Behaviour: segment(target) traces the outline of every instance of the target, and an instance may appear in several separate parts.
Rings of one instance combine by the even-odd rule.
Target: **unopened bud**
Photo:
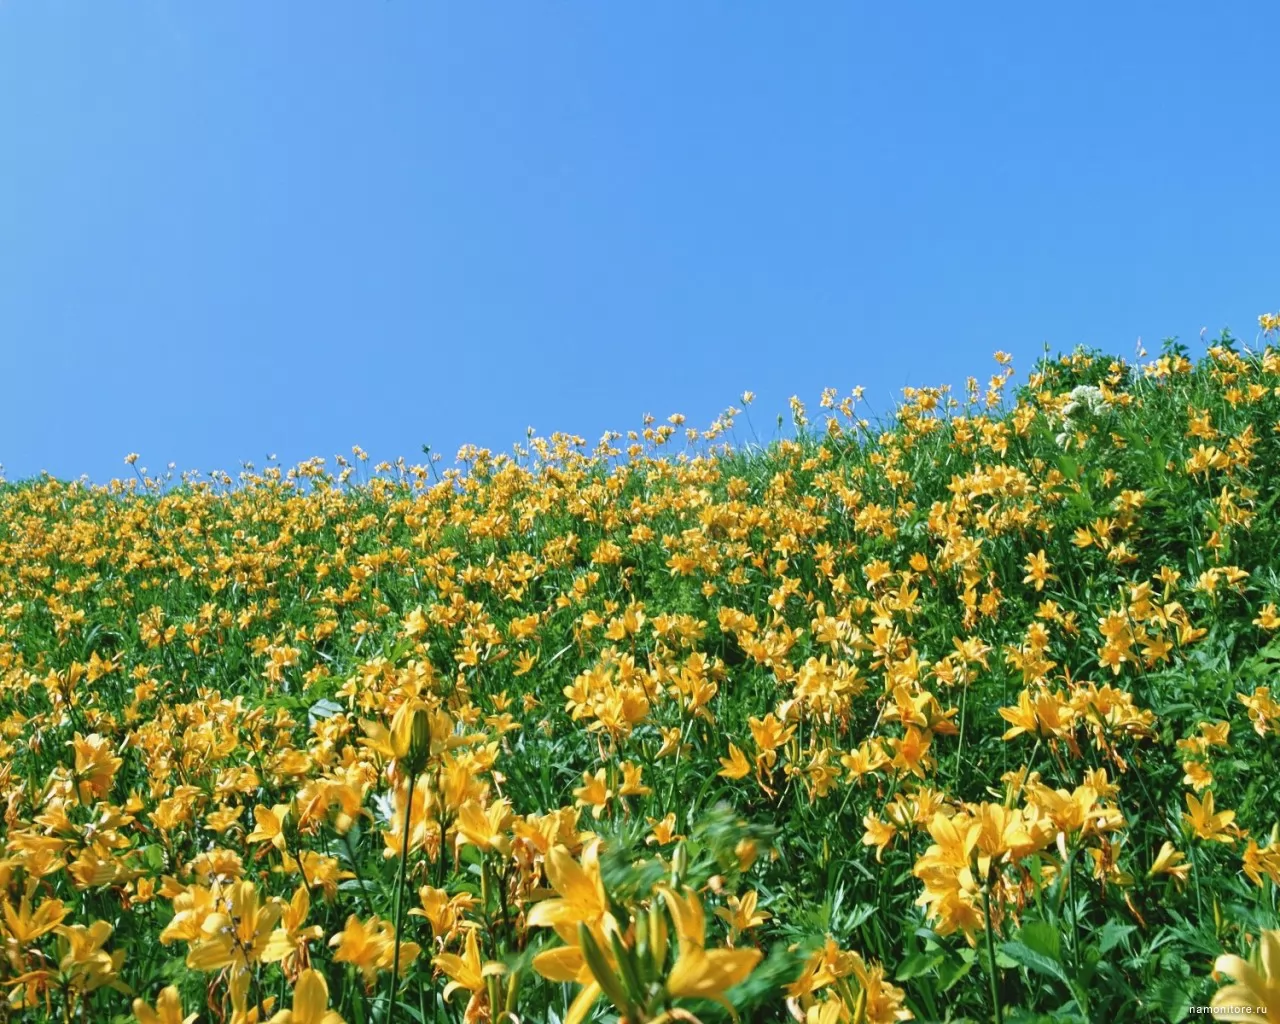
[[[410,740],[406,760],[406,767],[411,775],[417,775],[425,768],[430,755],[431,739],[429,713],[425,707],[418,707],[413,711],[410,728]]]
[[[523,970],[517,969],[509,974],[506,990],[504,1007],[507,1014],[514,1016],[517,1008],[519,994],[523,977]]]
[[[634,952],[625,945],[619,930],[615,927],[607,930],[614,958],[618,966],[618,973],[630,1002],[634,1004],[643,1004],[645,995],[645,990],[636,967]]]
[[[647,911],[637,913],[634,920],[635,934],[635,947],[637,968],[643,976],[642,980],[646,982],[651,980],[649,968],[650,947],[649,938],[649,917]]]
[[[648,938],[649,942],[648,961],[649,974],[654,977],[661,972],[667,954],[667,934],[666,919],[656,897],[651,903],[648,912]]]
[[[610,967],[603,953],[587,925],[581,921],[578,926],[579,947],[582,951],[585,962],[597,983],[618,1010],[625,1014],[629,1012],[629,1001],[620,979]]]
[[[677,846],[672,858],[671,883],[673,888],[679,890],[684,876],[688,869],[688,853],[685,843],[681,842]]]

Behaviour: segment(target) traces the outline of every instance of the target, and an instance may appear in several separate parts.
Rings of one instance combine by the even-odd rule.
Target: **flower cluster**
[[[734,446],[738,407],[699,431],[678,415],[600,438],[530,434],[507,455],[468,445],[454,467],[371,462],[367,453],[224,473],[153,477],[129,455],[132,478],[100,486],[41,478],[0,487],[0,1018],[228,1022],[365,1022],[399,1013],[427,1022],[791,1020],[812,1024],[990,1017],[1006,1007],[1127,1020],[1211,999],[1213,959],[1241,985],[1221,998],[1270,1006],[1280,853],[1275,774],[1280,617],[1280,352],[1243,350],[1225,336],[1196,363],[1178,345],[1141,367],[1084,350],[1042,362],[1020,387],[1004,354],[985,386],[909,388],[891,417],[873,424],[860,389],[789,403],[793,427],[762,447]],[[1255,965],[1236,957],[1259,936]]]

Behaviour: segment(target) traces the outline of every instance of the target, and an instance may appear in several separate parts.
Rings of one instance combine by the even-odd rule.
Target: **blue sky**
[[[1280,306],[1274,41],[1280,34],[1280,7],[1272,3],[1029,4],[366,2],[0,0],[0,459],[7,475],[116,476],[131,450],[148,466],[231,470],[275,452],[286,462],[364,447],[376,458],[417,457],[424,442],[451,458],[463,441],[505,450],[531,426],[587,436],[677,411],[703,426],[747,388],[757,391],[756,426],[768,425],[793,393],[815,403],[821,388],[862,386],[881,409],[901,387],[988,377],[995,348],[1012,351],[1023,370],[1041,350],[1087,343],[1131,355],[1135,342],[1228,327],[1252,341],[1258,314]]]

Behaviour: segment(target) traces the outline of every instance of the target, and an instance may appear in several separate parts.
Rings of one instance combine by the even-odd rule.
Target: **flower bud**
[[[412,775],[420,774],[425,767],[429,758],[431,744],[429,711],[425,703],[416,699],[407,701],[396,712],[391,725],[391,746],[395,757],[401,761],[406,772]]]
[[[430,756],[431,736],[429,714],[425,706],[419,706],[414,710],[411,721],[409,750],[406,759],[411,774],[418,774],[424,769]]]
[[[656,897],[651,903],[648,911],[649,967],[650,973],[656,976],[661,970],[666,958],[668,936],[666,918]]]
[[[684,842],[680,842],[673,853],[671,871],[671,884],[673,888],[679,888],[688,869],[688,852]]]
[[[523,970],[517,969],[509,974],[506,988],[504,1005],[506,1013],[514,1017],[523,978]]]
[[[618,976],[610,966],[590,930],[584,922],[580,922],[578,926],[579,947],[582,952],[584,960],[594,978],[605,994],[619,1011],[626,1014],[630,1008],[628,997]]]

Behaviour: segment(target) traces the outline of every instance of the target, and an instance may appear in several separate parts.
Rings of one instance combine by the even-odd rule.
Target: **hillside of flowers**
[[[1084,350],[1044,361],[1020,384],[1003,353],[986,384],[908,390],[891,414],[874,416],[857,389],[790,406],[791,427],[760,445],[744,399],[704,431],[675,416],[601,439],[529,436],[508,455],[464,447],[454,468],[353,456],[226,473],[149,476],[131,455],[126,477],[103,486],[41,478],[0,485],[0,1021],[282,1024],[683,1022],[1150,1021],[1280,1019],[1280,355],[1276,317],[1248,347],[1224,334],[1198,360],[1174,341],[1134,362]]]

